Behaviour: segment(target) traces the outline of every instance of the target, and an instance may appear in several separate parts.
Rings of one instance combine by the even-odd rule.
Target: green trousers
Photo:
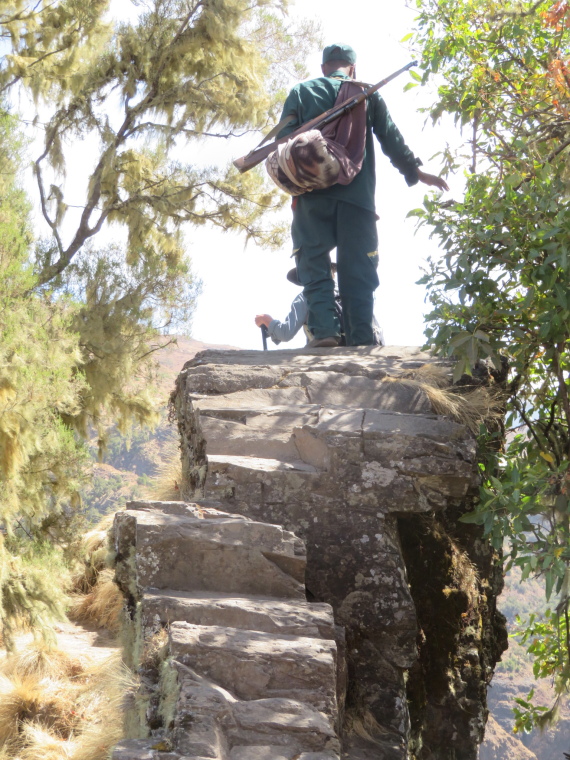
[[[309,309],[308,326],[315,339],[340,335],[340,324],[335,310],[334,285],[330,265],[330,252],[337,247],[337,272],[347,345],[372,345],[374,341],[373,330],[373,316],[374,292],[379,284],[377,272],[378,260],[378,240],[375,214],[361,207],[332,198],[308,193],[297,197],[293,213],[292,238],[299,279],[303,286]]]

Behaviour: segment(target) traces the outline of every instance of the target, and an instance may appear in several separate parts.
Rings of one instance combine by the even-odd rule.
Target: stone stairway
[[[472,507],[478,484],[476,440],[467,426],[446,416],[449,398],[441,388],[450,383],[446,367],[418,349],[388,347],[267,351],[205,351],[185,365],[172,398],[180,433],[183,472],[182,495],[187,500],[214,498],[229,512],[280,525],[307,543],[307,589],[310,599],[331,604],[336,622],[346,628],[348,677],[347,724],[341,732],[343,760],[406,760],[411,733],[406,676],[418,661],[419,627],[401,548],[400,525],[420,526],[438,514],[460,514]],[[485,723],[485,680],[476,674],[490,669],[484,648],[494,614],[494,603],[481,584],[481,610],[468,648],[480,658],[479,671],[463,668],[460,657],[442,652],[445,694],[432,694],[416,666],[418,708],[433,724],[450,726],[441,731],[441,759],[472,760]],[[491,561],[485,549],[480,551],[482,572],[487,572]],[[428,590],[439,605],[441,590]]]
[[[148,740],[125,740],[114,749],[113,760],[294,760],[340,760],[339,728],[345,689],[342,629],[335,625],[329,605],[306,602],[304,576],[306,560],[304,545],[295,535],[278,526],[260,523],[237,515],[220,512],[208,500],[190,504],[179,502],[132,502],[115,519],[116,579],[126,598],[131,620],[130,636],[137,666],[144,662],[144,650],[164,629],[169,633],[152,702],[142,723],[154,727]]]

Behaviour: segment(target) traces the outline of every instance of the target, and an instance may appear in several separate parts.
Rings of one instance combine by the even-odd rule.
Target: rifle
[[[263,140],[261,144],[245,156],[239,158],[232,163],[242,174],[260,163],[270,155],[278,145],[303,133],[312,129],[320,129],[339,118],[354,108],[392,80],[411,68],[417,65],[418,61],[413,61],[374,85],[370,86],[357,95],[346,100],[304,124],[288,135],[265,145],[263,144],[267,138]],[[283,128],[292,119],[289,117],[277,126]],[[267,137],[271,136],[280,129],[275,128]]]

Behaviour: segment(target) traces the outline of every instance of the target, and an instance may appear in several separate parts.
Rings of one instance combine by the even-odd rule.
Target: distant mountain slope
[[[144,497],[152,477],[164,466],[178,460],[178,441],[176,431],[168,419],[167,407],[170,394],[174,387],[175,381],[184,364],[201,351],[209,349],[231,349],[236,347],[228,345],[209,344],[182,336],[176,336],[176,343],[154,353],[159,365],[158,374],[159,390],[161,401],[161,419],[156,428],[134,427],[126,436],[116,429],[110,431],[103,463],[95,463],[92,484],[83,494],[83,502],[87,510],[96,516],[121,507],[127,500]],[[97,460],[97,450],[94,442],[91,447],[94,459]]]
[[[156,358],[160,365],[160,370],[159,375],[162,387],[168,395],[172,389],[177,376],[185,363],[194,357],[199,352],[210,349],[234,349],[237,347],[229,345],[210,344],[182,336],[174,336],[177,344],[171,345],[156,353]]]
[[[562,707],[560,719],[556,725],[543,732],[536,730],[529,734],[513,734],[514,717],[512,710],[515,698],[526,699],[530,690],[535,688],[535,703],[550,706],[554,700],[552,686],[547,679],[535,681],[532,670],[532,659],[515,639],[510,638],[509,648],[503,655],[502,660],[498,665],[488,692],[489,708],[492,716],[487,725],[485,741],[480,750],[479,760],[564,760],[563,752],[570,752],[570,706],[567,699]],[[543,585],[534,579],[520,583],[520,571],[513,570],[507,575],[504,592],[498,599],[498,607],[507,617],[509,629],[513,630],[517,614],[526,619],[531,613],[542,614],[546,608]]]

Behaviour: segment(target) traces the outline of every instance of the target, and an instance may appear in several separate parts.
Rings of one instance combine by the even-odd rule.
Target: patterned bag
[[[364,101],[356,107],[319,131],[315,129],[303,133],[279,145],[275,151],[270,154],[266,161],[266,168],[270,177],[282,189],[294,196],[315,190],[329,187],[337,183],[345,185],[350,183],[361,169],[364,156],[366,133],[366,105]],[[340,88],[335,105],[362,92],[362,85],[347,80]]]
[[[319,130],[310,130],[280,145],[266,160],[266,167],[269,175],[278,186],[293,196],[299,195],[320,188],[329,187],[337,182],[340,170],[340,163],[333,154],[329,152],[327,143]]]

